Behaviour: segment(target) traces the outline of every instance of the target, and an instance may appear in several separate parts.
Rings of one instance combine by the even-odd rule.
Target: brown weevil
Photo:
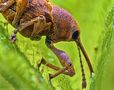
[[[39,41],[42,36],[46,36],[46,38],[45,42],[48,48],[51,49],[58,58],[63,67],[64,68],[60,68],[57,66],[48,63],[43,57],[40,63],[38,65],[39,68],[41,64],[43,64],[57,71],[55,74],[51,74],[49,75],[49,79],[51,79],[61,74],[70,75],[68,76],[73,76],[75,75],[75,71],[72,63],[70,59],[67,54],[63,51],[56,48],[53,44],[61,41],[73,41],[77,44],[79,52],[80,60],[82,72],[82,88],[86,88],[86,80],[82,62],[80,54],[80,48],[85,58],[89,68],[91,76],[93,72],[94,72],[89,58],[81,42],[80,37],[80,30],[79,26],[70,13],[69,13],[65,10],[57,6],[50,4],[51,3],[47,0],[0,0],[0,11],[9,23],[13,25],[16,29],[11,37],[11,41],[14,42],[16,41],[16,36],[17,32],[18,32],[24,36],[31,39],[32,40],[34,40]]]

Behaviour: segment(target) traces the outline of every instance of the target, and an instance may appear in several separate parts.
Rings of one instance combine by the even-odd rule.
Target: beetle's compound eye
[[[79,35],[79,31],[75,31],[74,33],[73,31],[72,38],[72,39],[76,40],[77,39]]]

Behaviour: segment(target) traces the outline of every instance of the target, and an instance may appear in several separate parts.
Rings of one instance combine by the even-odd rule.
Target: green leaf
[[[94,80],[92,84],[91,85],[91,90],[114,90],[114,70],[113,72],[114,64],[114,6],[109,13],[105,24],[105,30],[103,32],[102,36],[99,41],[100,43],[99,48],[98,46],[97,62],[98,63],[96,71],[96,77],[95,75]]]
[[[3,27],[0,23],[0,75],[12,85],[12,88],[15,88],[17,90],[45,90],[50,89],[48,90],[53,90],[51,86],[52,85],[47,84],[37,69],[34,68],[29,62],[25,56],[19,49],[16,44],[11,44],[10,40],[9,42],[9,37],[7,36],[9,36],[7,32],[7,30],[5,30],[4,25]],[[1,87],[0,87],[1,89],[3,88]]]

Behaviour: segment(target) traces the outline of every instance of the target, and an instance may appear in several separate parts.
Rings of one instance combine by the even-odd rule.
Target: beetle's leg
[[[0,12],[4,12],[5,11],[11,6],[15,3],[15,0],[8,0],[8,1],[0,4]]]
[[[42,15],[33,19],[31,21],[28,21],[29,22],[23,23],[21,25],[19,25],[19,27],[17,27],[17,29],[14,32],[16,31],[16,33],[15,33],[11,36],[11,42],[13,37],[14,38],[14,36],[16,37],[17,32],[20,32],[22,31],[29,26],[34,24],[33,31],[31,36],[31,39],[33,39],[37,37],[38,38],[39,36],[38,35],[40,32],[42,32],[43,30],[47,30],[48,28],[50,28],[51,22],[47,23],[45,22],[45,19],[42,20]],[[43,23],[45,23],[43,24]],[[39,25],[37,26],[37,25]],[[37,23],[36,22],[37,22]],[[38,27],[39,26],[39,27]],[[14,41],[14,40],[13,41]]]
[[[34,23],[33,32],[32,35],[35,35],[42,31],[43,29],[45,30],[45,29],[48,29],[50,26],[51,25],[51,22],[47,23],[44,22],[45,20],[42,21],[42,18],[41,17],[42,17],[42,15],[39,16],[39,17],[36,17],[37,18],[31,19],[32,20],[25,23],[23,23],[18,27],[19,28],[19,32],[23,31],[25,28],[27,28],[28,26],[33,25]],[[39,24],[42,28],[35,26],[38,25],[39,22]],[[42,24],[43,22],[44,24]],[[46,28],[44,29],[44,28]],[[36,23],[37,22],[37,23]]]
[[[62,68],[60,68],[54,65],[49,63],[43,58],[42,58],[40,63],[38,65],[38,69],[41,65],[42,64],[43,64],[50,68],[54,70],[58,71]],[[63,74],[68,75],[70,76],[68,72],[66,71],[64,72],[63,73]]]
[[[46,24],[46,20],[45,16],[41,15],[38,17],[38,20],[34,22],[34,26],[33,31],[31,35],[31,37],[33,37],[37,35],[44,30],[50,29],[51,25],[51,22],[47,23]]]
[[[29,26],[35,23],[33,22],[37,20],[37,18],[36,18],[32,20],[27,22],[28,23],[22,23],[19,27],[18,26],[16,30],[14,30],[13,35],[11,35],[10,39],[12,43],[13,41],[13,44],[16,40],[16,36],[17,32],[21,32],[22,31]]]
[[[43,31],[46,30],[50,30],[51,24],[51,22],[46,23],[46,20],[44,16],[42,15],[40,15],[40,16],[33,19],[32,20],[25,23],[21,24],[19,28],[19,32],[21,32],[23,30],[27,27],[34,24],[33,31],[31,35],[31,38],[32,40],[36,38],[37,37],[38,39],[39,35],[38,34]]]
[[[53,51],[58,58],[63,67],[63,68],[58,71],[57,72],[57,73],[50,75],[50,79],[51,79],[66,71],[67,70],[70,76],[73,76],[75,73],[74,68],[71,62],[71,61],[65,52],[54,47],[53,43],[52,45],[52,40],[51,39],[47,37],[46,40],[46,44],[48,47],[49,48]]]
[[[13,32],[13,35],[11,35],[10,39],[12,43],[15,43],[16,39],[16,35],[19,30],[17,29],[16,28]]]
[[[16,13],[14,19],[12,23],[12,25],[16,26],[18,23],[21,17],[27,6],[29,2],[27,1],[29,0],[16,0],[16,5],[17,3],[16,9]]]
[[[14,30],[13,33],[10,38],[11,42],[13,42],[13,44],[16,40],[16,35],[17,33],[22,31],[23,30],[27,27],[35,23],[34,22],[33,20],[30,21],[26,22],[28,23],[23,23],[18,27],[16,27],[18,28]]]

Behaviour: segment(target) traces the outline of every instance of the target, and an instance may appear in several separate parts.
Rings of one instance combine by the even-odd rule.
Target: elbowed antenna
[[[89,68],[91,74],[91,76],[93,72],[94,73],[92,65],[88,56],[85,49],[84,48],[84,47],[81,42],[80,38],[79,38],[75,41],[80,48],[85,58]]]

